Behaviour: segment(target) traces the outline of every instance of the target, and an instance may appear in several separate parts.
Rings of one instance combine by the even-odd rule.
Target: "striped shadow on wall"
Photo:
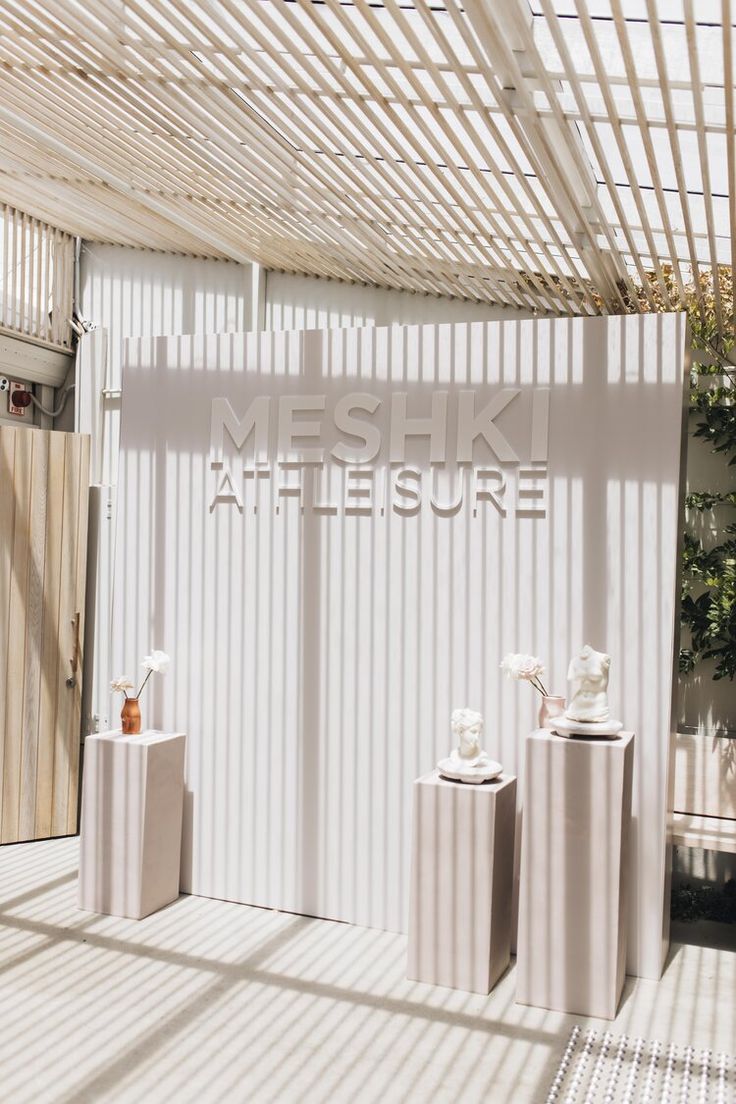
[[[587,641],[612,653],[611,707],[636,733],[634,896],[631,905],[630,972],[657,976],[661,967],[666,859],[666,792],[674,636],[685,331],[681,316],[657,317],[458,324],[129,341],[124,376],[113,653],[117,674],[154,645],[173,653],[173,671],[152,690],[147,721],[189,733],[183,886],[192,892],[392,929],[404,927],[407,895],[411,781],[449,750],[451,708],[468,704],[486,715],[486,749],[513,771],[523,771],[523,739],[535,722],[531,690],[502,682],[498,665],[505,650],[534,650],[548,661],[550,688],[563,693],[569,654]]]

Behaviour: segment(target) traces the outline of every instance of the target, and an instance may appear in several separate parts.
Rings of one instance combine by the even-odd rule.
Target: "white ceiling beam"
[[[603,258],[590,224],[593,217],[600,223],[593,172],[584,150],[564,120],[559,118],[550,123],[541,121],[534,99],[534,93],[542,86],[553,112],[559,109],[555,92],[547,86],[546,75],[533,51],[530,10],[525,0],[501,0],[492,6],[485,0],[466,0],[466,11],[502,85],[507,106],[520,126],[538,165],[537,174],[544,183],[548,195],[560,214],[564,212],[567,229],[577,246],[590,277],[609,301],[624,306],[620,293]],[[623,270],[622,258],[616,257],[615,266]]]

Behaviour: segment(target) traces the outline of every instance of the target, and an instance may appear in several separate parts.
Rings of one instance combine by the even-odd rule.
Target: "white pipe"
[[[31,401],[42,413],[48,417],[53,418],[57,417],[63,410],[70,392],[75,389],[75,383],[72,383],[63,390],[58,407],[54,410],[47,409],[33,393],[29,392]]]

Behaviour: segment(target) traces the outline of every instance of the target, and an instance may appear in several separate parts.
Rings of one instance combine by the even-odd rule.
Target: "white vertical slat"
[[[52,235],[52,273],[51,278],[52,300],[51,336],[54,343],[58,343],[59,325],[59,312],[56,297],[56,291],[60,265],[60,252],[58,248],[59,241],[57,228],[53,228]]]
[[[43,263],[43,224],[34,219],[35,232],[34,237],[34,248],[36,265],[35,272],[33,333],[40,338],[42,331],[43,307],[42,287]]]
[[[13,208],[11,215],[10,233],[11,237],[11,248],[8,256],[9,272],[7,277],[10,288],[10,300],[9,323],[12,329],[18,328],[18,313],[17,309],[18,295],[18,237],[17,230],[18,212]]]
[[[73,284],[73,238],[68,234],[8,205],[4,205],[0,214],[2,220],[0,264],[0,326],[58,346],[70,348],[72,332],[70,325]],[[49,327],[48,312],[53,308],[54,323]]]
[[[23,333],[26,328],[26,317],[27,313],[26,306],[28,299],[28,279],[27,256],[28,220],[26,214],[22,212],[20,222],[20,236],[17,308],[18,312],[17,327]]]
[[[43,235],[44,249],[43,288],[42,298],[43,308],[43,314],[42,327],[39,336],[50,341],[50,327],[49,308],[51,300],[51,279],[50,279],[52,260],[52,254],[51,235],[48,227],[46,227]]]
[[[9,209],[7,205],[3,205],[3,237],[2,268],[0,271],[2,283],[2,312],[0,319],[5,326],[9,324],[10,296],[9,263],[10,231]]]

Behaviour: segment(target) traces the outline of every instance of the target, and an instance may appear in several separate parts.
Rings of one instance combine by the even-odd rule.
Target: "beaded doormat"
[[[732,1056],[682,1045],[670,1044],[590,1029],[586,1031],[577,1025],[572,1032],[559,1067],[546,1098],[546,1104],[736,1104],[736,1060]]]

